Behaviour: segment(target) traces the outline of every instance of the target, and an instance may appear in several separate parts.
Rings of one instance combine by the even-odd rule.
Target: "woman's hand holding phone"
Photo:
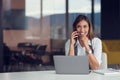
[[[71,40],[71,44],[74,45],[78,37],[78,33],[79,32],[75,31],[73,33],[72,31],[70,42]]]
[[[77,31],[73,31],[70,38],[70,45],[69,54],[70,56],[74,56],[75,54],[75,49],[74,51],[75,47],[76,39],[78,36],[78,32]]]

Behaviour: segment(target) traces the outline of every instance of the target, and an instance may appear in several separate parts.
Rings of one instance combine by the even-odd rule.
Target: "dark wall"
[[[101,38],[104,39],[120,39],[120,0],[101,0]]]
[[[2,25],[2,0],[0,0],[0,72],[3,72],[3,38]]]

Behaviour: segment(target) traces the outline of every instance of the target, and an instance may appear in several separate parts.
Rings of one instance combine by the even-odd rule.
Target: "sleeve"
[[[99,38],[95,38],[93,42],[93,45],[94,55],[97,60],[99,64],[100,65],[102,61],[101,59],[102,53],[102,43],[100,39]]]
[[[68,56],[69,50],[70,40],[67,40],[66,44],[65,42],[65,55]]]

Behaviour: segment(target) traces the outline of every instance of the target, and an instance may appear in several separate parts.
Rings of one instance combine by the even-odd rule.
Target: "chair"
[[[105,52],[103,52],[102,55],[102,62],[99,68],[97,69],[107,69],[107,56]]]
[[[38,45],[38,47],[34,50],[31,51],[31,53],[34,53],[38,55],[45,55],[46,50],[47,46],[48,45]]]
[[[36,49],[25,52],[27,53],[22,57],[24,57],[23,62],[27,64],[30,64],[35,66],[36,65],[42,64],[44,62],[41,60],[41,56],[45,55],[46,51],[46,49],[47,45],[38,45],[36,48]]]

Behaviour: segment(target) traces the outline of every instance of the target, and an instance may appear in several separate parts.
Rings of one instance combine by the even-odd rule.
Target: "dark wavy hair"
[[[93,38],[94,38],[93,27],[88,17],[84,15],[78,15],[74,22],[73,23],[73,30],[74,32],[77,28],[77,24],[81,21],[84,20],[88,23],[89,29],[87,36],[90,40]]]

